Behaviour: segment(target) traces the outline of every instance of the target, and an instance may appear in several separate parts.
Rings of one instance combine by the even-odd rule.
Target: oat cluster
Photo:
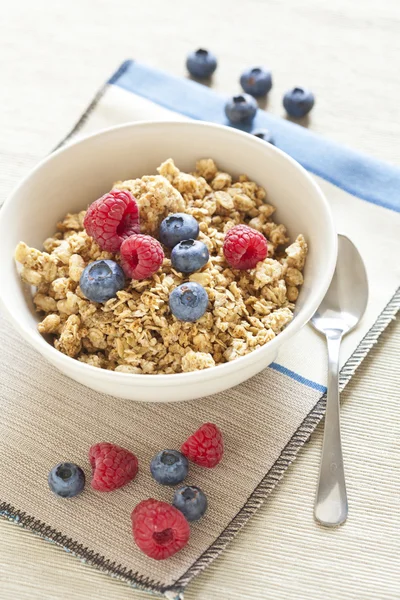
[[[211,259],[201,270],[187,277],[173,270],[168,253],[161,268],[151,279],[140,281],[130,280],[122,291],[103,305],[87,300],[80,291],[79,280],[85,266],[98,259],[119,260],[119,256],[101,250],[97,244],[83,229],[84,210],[77,214],[68,214],[57,226],[57,232],[43,242],[44,252],[31,248],[22,242],[16,247],[15,258],[22,265],[21,278],[37,288],[33,299],[38,311],[45,315],[37,327],[42,334],[49,334],[57,349],[67,355],[92,366],[128,373],[146,374],[177,373],[203,369],[231,361],[262,346],[275,337],[292,320],[294,305],[303,281],[302,273],[307,253],[307,244],[301,233],[290,245],[285,225],[273,222],[274,207],[267,203],[265,190],[242,174],[236,182],[228,173],[220,172],[212,159],[198,160],[195,173],[183,173],[170,158],[158,168],[158,175],[115,183],[114,187],[131,191],[139,204],[142,233],[157,236],[159,224],[169,213],[186,212],[198,219],[200,230],[199,239],[207,245]],[[222,249],[225,234],[232,226],[245,223],[263,233],[268,239],[268,257],[250,271],[233,270],[227,265]],[[204,285],[209,297],[209,307],[204,316],[195,323],[181,322],[171,314],[168,301],[171,290],[188,279]]]

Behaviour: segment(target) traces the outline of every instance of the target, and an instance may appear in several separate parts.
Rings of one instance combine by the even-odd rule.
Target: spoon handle
[[[336,526],[341,524],[346,520],[348,513],[348,506],[342,452],[340,430],[339,368],[339,357],[342,332],[338,330],[330,330],[326,332],[328,351],[328,389],[322,453],[319,477],[314,510],[314,515],[317,521],[326,526]]]

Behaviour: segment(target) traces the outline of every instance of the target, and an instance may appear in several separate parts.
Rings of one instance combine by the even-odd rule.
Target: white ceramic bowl
[[[280,347],[304,326],[317,308],[329,285],[335,266],[337,250],[337,238],[329,206],[322,192],[310,176],[299,164],[277,148],[255,137],[231,128],[200,122],[142,122],[115,127],[85,138],[54,153],[40,163],[19,185],[0,211],[0,298],[15,326],[29,343],[58,369],[73,379],[95,390],[131,400],[164,402],[192,399],[213,394],[241,383],[262,370],[274,360]],[[133,375],[98,369],[64,355],[51,346],[37,331],[38,317],[34,310],[29,290],[21,283],[13,257],[15,247],[20,240],[40,249],[44,239],[54,232],[56,222],[68,212],[77,212],[110,189],[115,180],[135,178],[154,173],[157,166],[171,156],[182,171],[192,171],[197,159],[212,156],[221,169],[236,175],[244,173],[267,189],[269,202],[277,207],[276,220],[286,225],[292,238],[302,232],[310,245],[304,276],[304,282],[297,304],[295,318],[276,338],[261,348],[232,362],[202,371],[170,375]]]

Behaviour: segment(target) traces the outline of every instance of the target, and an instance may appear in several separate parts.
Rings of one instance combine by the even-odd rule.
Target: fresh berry
[[[296,118],[302,118],[310,112],[314,105],[315,101],[314,94],[310,91],[301,87],[295,87],[284,94],[283,105],[289,116]]]
[[[88,265],[83,271],[81,275],[79,284],[82,292],[87,299],[96,302],[103,303],[112,298],[116,297],[117,291],[122,290],[125,284],[125,277],[122,268],[115,262],[111,260],[98,260]]]
[[[131,515],[133,536],[136,544],[147,556],[156,560],[163,560],[168,558],[181,550],[188,542],[190,535],[190,528],[188,522],[180,511],[166,502],[162,502],[151,498],[141,502],[136,506]]]
[[[240,78],[240,84],[245,92],[253,96],[258,97],[266,95],[272,89],[272,79],[271,72],[261,67],[254,67],[243,72]]]
[[[193,322],[201,318],[204,314],[206,312],[209,300],[208,295],[203,286],[195,282],[188,282],[180,285],[172,290],[169,299],[169,303],[172,314],[178,319],[182,321]]]
[[[258,262],[263,260],[267,257],[268,249],[266,238],[258,231],[246,225],[241,224],[229,229],[226,234],[223,246],[224,255],[228,263],[232,268],[237,269],[246,270],[254,268]]]
[[[198,49],[198,50],[191,53],[187,56],[186,66],[190,74],[194,77],[200,79],[204,79],[210,77],[215,71],[217,67],[217,60],[214,54],[206,50],[202,49]]]
[[[121,264],[124,272],[126,276],[136,280],[141,280],[151,277],[162,265],[164,258],[164,253],[161,244],[154,238],[148,235],[134,235],[124,240],[120,248]]]
[[[168,485],[172,486],[181,483],[187,475],[188,471],[188,459],[182,454],[175,450],[164,450],[155,455],[151,461],[150,470],[153,477],[157,482],[163,485]]]
[[[191,239],[197,239],[199,232],[199,224],[193,216],[183,213],[178,213],[167,216],[161,223],[159,230],[159,237],[161,242],[166,246],[172,248],[181,241]]]
[[[138,471],[138,461],[135,455],[127,450],[117,445],[111,443],[103,442],[92,446],[89,451],[89,460],[93,470],[92,483],[92,488],[96,490],[106,492],[114,490],[123,486],[134,479]]]
[[[269,143],[275,146],[275,142],[273,137],[271,133],[268,129],[260,129],[252,132],[252,135]]]
[[[92,203],[87,210],[84,220],[84,226],[86,231],[98,244],[102,249],[111,252],[117,252],[119,249],[124,239],[136,233],[140,233],[139,216],[139,209],[136,200],[128,190],[112,190],[111,191]]]
[[[173,506],[180,510],[187,520],[190,522],[199,520],[206,512],[208,504],[206,495],[202,491],[201,489],[195,486],[184,486],[175,491],[173,502]]]
[[[209,261],[209,252],[207,246],[202,242],[190,239],[181,242],[174,247],[171,254],[171,264],[174,269],[183,273],[192,273],[202,268]]]
[[[240,95],[234,96],[228,100],[225,106],[225,113],[230,122],[234,124],[249,124],[254,120],[258,107],[257,103],[253,97],[247,94],[242,94]]]
[[[57,465],[49,472],[48,479],[48,483],[51,490],[57,495],[64,498],[70,498],[76,496],[84,489],[85,483],[85,475],[82,469],[77,464],[67,462],[65,463],[61,463]]]
[[[192,435],[184,443],[181,448],[181,452],[191,461],[201,466],[210,468],[214,467],[221,461],[224,451],[222,434],[216,425],[209,423],[205,423]]]

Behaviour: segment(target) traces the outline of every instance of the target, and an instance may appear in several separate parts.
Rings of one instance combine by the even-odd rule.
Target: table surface
[[[245,67],[264,63],[273,70],[274,84],[266,109],[283,117],[282,92],[295,85],[306,85],[315,90],[317,101],[308,125],[309,129],[400,166],[400,80],[397,73],[400,60],[400,3],[396,0],[366,0],[357,3],[340,0],[330,4],[321,0],[249,0],[245,3],[224,0],[182,1],[84,0],[68,2],[57,0],[14,0],[3,7],[0,43],[1,86],[0,91],[0,193],[3,200],[20,178],[62,138],[102,84],[122,60],[132,57],[182,76],[186,52],[203,45],[218,54],[219,66],[212,85],[218,90],[234,94],[238,89],[238,75]],[[278,600],[326,599],[393,599],[396,595],[396,555],[400,555],[396,538],[394,494],[400,483],[393,454],[398,419],[397,402],[400,374],[400,324],[393,322],[345,389],[342,416],[344,447],[350,506],[349,521],[338,530],[325,530],[313,524],[312,507],[319,460],[322,430],[321,426],[268,501],[218,560],[192,583],[185,595],[187,600],[274,598]],[[28,532],[5,521],[0,521],[0,595],[3,600],[50,600],[67,599],[144,600],[149,596],[98,572]]]

